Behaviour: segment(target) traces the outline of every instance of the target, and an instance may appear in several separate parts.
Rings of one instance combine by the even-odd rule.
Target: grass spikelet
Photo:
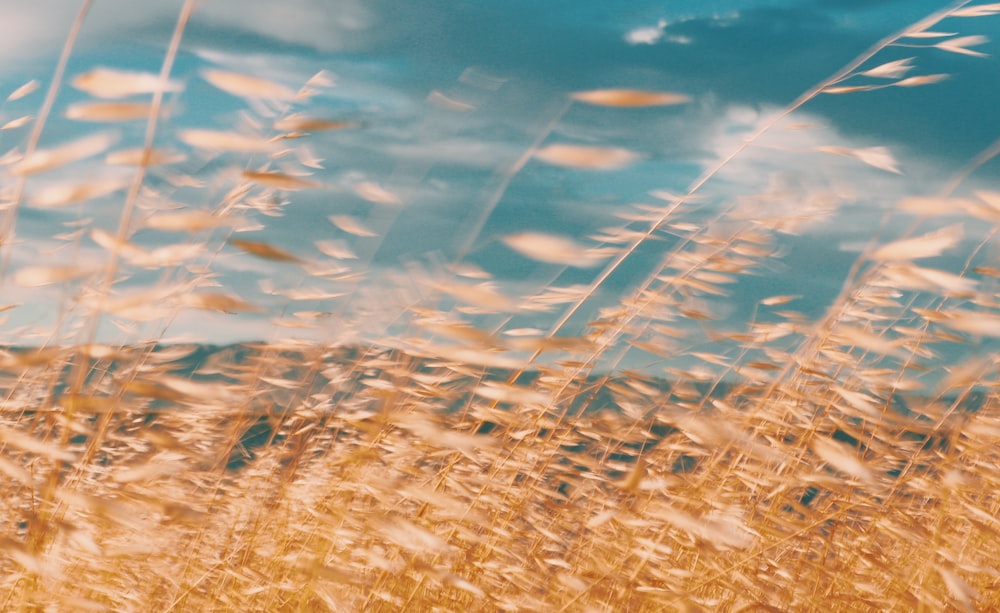
[[[354,217],[346,215],[331,215],[328,218],[332,224],[345,233],[361,237],[372,237],[377,236],[377,233],[371,230],[360,221]]]
[[[262,259],[280,262],[295,263],[300,263],[304,261],[287,251],[264,242],[239,239],[231,239],[227,242],[235,247],[245,252]]]
[[[923,197],[912,197],[901,200],[898,205],[901,210],[922,216],[948,216],[961,214],[961,212],[974,204],[970,199],[955,198]]]
[[[179,139],[192,147],[217,151],[224,151],[244,153],[262,153],[270,151],[276,148],[272,142],[264,138],[232,132],[215,130],[192,129],[179,132]]]
[[[353,186],[354,191],[362,198],[374,203],[395,206],[399,206],[403,205],[403,200],[396,194],[375,183],[366,181],[358,183]]]
[[[288,191],[292,191],[319,187],[318,183],[274,171],[243,171],[243,177],[257,183],[265,186]]]
[[[157,149],[129,149],[109,152],[105,158],[106,163],[111,165],[134,166],[154,166],[178,163],[186,160],[186,156],[180,153],[167,150]]]
[[[803,297],[799,295],[779,295],[777,296],[772,296],[761,300],[760,304],[764,306],[775,306],[787,304]]]
[[[15,275],[15,282],[24,287],[35,287],[75,280],[90,274],[93,270],[84,267],[74,266],[36,266],[19,269]]]
[[[399,518],[386,519],[378,523],[377,530],[391,542],[415,554],[428,554],[441,555],[449,553],[449,548],[446,542],[435,534],[407,520]]]
[[[438,107],[459,112],[467,112],[472,110],[476,107],[471,104],[454,99],[436,90],[430,93],[427,98],[427,102]]]
[[[492,400],[517,405],[535,405],[546,406],[551,402],[551,398],[543,393],[536,391],[517,387],[497,384],[498,383],[488,382],[476,388],[473,392],[478,396]]]
[[[233,72],[214,69],[206,69],[201,72],[202,78],[218,89],[239,97],[264,99],[280,101],[295,98],[295,93],[292,89],[278,83],[259,77],[246,75]]]
[[[536,157],[546,163],[558,166],[591,170],[611,170],[623,167],[639,159],[639,154],[624,148],[560,144],[552,144],[537,151]]]
[[[183,88],[181,83],[174,81],[168,81],[162,85],[159,76],[151,73],[126,71],[104,68],[98,68],[76,77],[71,81],[74,87],[95,97],[115,99],[141,94],[152,94],[159,91],[166,92],[180,92]]]
[[[22,85],[9,94],[7,98],[8,101],[15,101],[26,97],[34,92],[39,88],[40,84],[38,81],[33,79]]]
[[[951,570],[943,566],[937,566],[937,570],[948,589],[951,595],[962,607],[965,611],[972,611],[976,610],[974,602],[981,597],[979,593],[957,574]]]
[[[619,89],[604,89],[587,91],[574,93],[571,97],[575,100],[594,105],[618,107],[637,107],[675,105],[689,102],[691,98],[687,95],[665,92],[653,92],[637,90]]]
[[[953,247],[960,241],[964,233],[962,225],[956,224],[917,237],[895,241],[879,248],[872,253],[871,258],[878,260],[904,260],[917,259],[936,256]]]
[[[1000,337],[1000,316],[992,314],[960,309],[945,312],[944,317],[941,321],[945,326],[975,335],[994,337]]]
[[[817,437],[813,444],[813,449],[819,457],[833,468],[859,480],[870,483],[874,481],[874,474],[869,467],[864,464],[857,455],[855,451],[850,449],[843,444],[824,437]]]
[[[849,326],[839,326],[831,335],[831,340],[843,344],[860,348],[878,355],[901,355],[901,351],[897,342],[885,337],[857,327]]]
[[[565,237],[535,232],[525,232],[508,236],[501,239],[508,247],[529,258],[548,263],[561,264],[578,267],[592,267],[597,265],[608,258],[613,253],[605,249],[591,248]]]
[[[516,309],[516,303],[506,296],[495,284],[487,283],[470,284],[464,283],[443,282],[431,284],[434,288],[451,296],[462,303],[498,312]]]
[[[26,156],[11,167],[11,172],[17,175],[30,175],[60,167],[104,152],[117,140],[113,133],[97,133],[61,145],[50,149],[38,150]]]
[[[45,458],[72,463],[77,459],[77,454],[62,447],[55,441],[40,441],[28,433],[6,428],[0,428],[0,442],[12,448]]]
[[[308,117],[300,114],[293,114],[278,119],[274,124],[274,129],[285,132],[312,132],[338,130],[353,127],[356,125],[350,122],[342,121],[328,120]]]
[[[357,259],[358,257],[347,245],[342,242],[334,241],[317,241],[315,244],[322,254],[335,259]]]
[[[152,215],[145,220],[145,225],[150,228],[168,231],[175,231],[196,232],[202,230],[224,226],[231,224],[232,220],[224,216],[214,214],[208,211],[194,210],[174,213],[157,213]]]
[[[177,266],[196,259],[203,251],[204,245],[200,243],[178,243],[147,250],[126,247],[122,252],[122,256],[127,262],[143,268],[152,269]]]
[[[103,102],[74,104],[66,110],[66,118],[84,121],[101,122],[127,121],[147,118],[152,109],[152,105],[147,103]]]
[[[874,68],[858,73],[862,75],[875,78],[894,79],[899,79],[915,67],[912,62],[917,58],[911,57],[884,63]]]
[[[29,487],[33,487],[33,479],[30,472],[20,464],[0,455],[0,473],[20,484]]]
[[[949,78],[951,76],[947,74],[929,74],[910,77],[899,80],[891,85],[895,87],[917,87],[939,83]]]
[[[948,296],[961,297],[972,297],[979,284],[975,280],[945,271],[909,265],[901,265],[890,267],[883,271],[886,285],[894,288],[938,292]]]
[[[0,130],[11,130],[19,128],[24,126],[31,122],[34,118],[33,116],[27,115],[9,121],[0,126]]]
[[[966,36],[951,38],[935,43],[934,47],[944,51],[961,54],[979,57],[987,57],[985,53],[969,48],[987,43],[989,39],[981,35]]]
[[[127,185],[120,179],[110,178],[92,181],[58,185],[54,185],[38,191],[29,197],[29,203],[33,206],[41,208],[55,208],[77,203],[83,201],[102,197],[123,189]]]
[[[888,148],[880,146],[863,148],[852,149],[841,147],[825,146],[817,149],[817,151],[855,158],[871,166],[891,173],[902,174],[898,167],[898,163]],[[848,93],[841,91],[840,93]]]

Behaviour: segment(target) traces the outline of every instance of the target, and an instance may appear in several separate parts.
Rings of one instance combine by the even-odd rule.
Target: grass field
[[[886,39],[800,96],[692,182],[687,193],[653,199],[595,238],[523,231],[501,237],[504,247],[555,269],[593,268],[591,281],[520,295],[462,259],[408,272],[374,296],[351,241],[372,238],[366,218],[331,216],[343,239],[288,250],[258,237],[299,190],[324,190],[322,168],[307,154],[309,140],[354,126],[313,112],[310,97],[330,84],[323,72],[296,86],[220,69],[204,69],[197,78],[220,91],[250,101],[249,111],[225,130],[178,129],[170,123],[168,103],[184,93],[170,71],[195,7],[186,2],[159,75],[103,69],[64,75],[76,34],[73,30],[46,90],[30,83],[12,93],[7,104],[38,97],[36,111],[3,127],[23,140],[3,161],[3,285],[14,294],[58,301],[52,330],[21,332],[0,355],[0,497],[0,609],[65,611],[939,611],[1000,609],[1000,422],[996,355],[981,343],[1000,336],[995,230],[1000,217],[1000,193],[965,185],[1000,149],[987,148],[939,191],[899,202],[886,218],[907,223],[905,233],[863,248],[841,291],[818,318],[797,312],[792,294],[763,297],[742,330],[718,325],[716,312],[744,282],[782,260],[781,242],[812,215],[764,217],[742,200],[696,220],[686,206],[722,171],[819,97],[863,95],[874,88],[948,87],[944,75],[920,73],[920,59],[884,59],[897,44],[920,44],[913,54],[950,53],[972,63],[986,41],[966,33],[1000,6],[957,3]],[[578,171],[610,171],[634,161],[623,147],[560,144],[545,130],[499,182],[488,212],[529,161]],[[289,333],[253,343],[217,347],[169,342],[171,322],[190,316],[269,318]],[[226,287],[215,266],[223,252],[303,281],[273,292],[280,314]],[[51,237],[65,247],[49,261],[23,261],[16,229],[26,210],[79,211]],[[567,94],[566,107],[669,107],[690,101],[681,93],[596,88]],[[658,265],[609,306],[592,307],[595,296],[628,259],[656,239],[667,239]],[[897,163],[887,149],[831,147],[821,153],[893,174]],[[88,132],[42,149],[39,139],[54,108],[87,126]],[[360,183],[356,193],[391,217],[399,197],[379,184]],[[142,148],[118,150],[105,125],[145,126]],[[116,230],[102,229],[91,217],[94,204],[115,210]],[[63,110],[55,101],[67,86],[94,98]],[[669,365],[658,373],[628,366],[636,357]],[[2,316],[33,307],[2,297]],[[79,257],[82,244],[103,248],[98,262]],[[946,270],[940,256],[957,252],[965,267]],[[93,172],[93,159],[103,167],[130,168],[128,175]],[[107,343],[100,332],[110,324],[126,340]],[[337,332],[332,343],[309,333],[319,327]],[[578,334],[571,323],[593,309],[594,315]],[[544,327],[514,326],[536,313]]]

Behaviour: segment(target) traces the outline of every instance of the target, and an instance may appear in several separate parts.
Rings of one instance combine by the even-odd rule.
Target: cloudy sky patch
[[[904,197],[934,194],[997,137],[988,127],[998,123],[995,42],[1000,34],[1000,17],[946,20],[933,29],[987,37],[981,58],[931,47],[933,40],[914,39],[878,52],[858,72],[913,56],[911,76],[948,74],[947,81],[918,87],[888,87],[845,94],[821,94],[756,137],[786,106],[876,42],[938,8],[935,2],[714,1],[672,12],[658,3],[514,2],[495,5],[438,0],[419,3],[296,0],[282,3],[217,1],[197,5],[171,76],[185,88],[166,97],[170,110],[157,127],[156,147],[187,154],[187,162],[150,170],[147,181],[173,207],[215,210],[245,171],[281,172],[311,185],[290,191],[255,184],[237,212],[258,229],[233,235],[294,253],[307,264],[276,263],[221,242],[225,229],[196,236],[216,247],[176,278],[207,265],[219,286],[268,309],[266,313],[207,316],[186,308],[173,323],[177,332],[221,343],[300,331],[271,321],[324,308],[320,301],[295,306],[270,290],[317,286],[367,297],[330,302],[329,311],[345,315],[360,304],[375,305],[385,285],[417,268],[436,276],[461,263],[479,266],[504,294],[524,297],[545,286],[587,286],[602,270],[532,261],[509,247],[508,236],[532,231],[572,239],[587,248],[624,248],[606,238],[645,231],[629,214],[668,204],[652,194],[698,192],[681,209],[686,224],[769,224],[782,255],[732,287],[723,325],[739,329],[757,301],[769,294],[803,293],[802,310],[816,316],[839,290],[860,246],[874,238],[891,241],[912,218],[891,211]],[[95,1],[68,69],[68,79],[99,66],[157,73],[182,2],[127,3],[122,0]],[[32,78],[42,85],[38,92],[0,107],[3,122],[36,113],[77,9],[57,0],[10,1],[0,24],[0,78],[8,93]],[[123,190],[57,211],[22,205],[8,265],[15,271],[44,256],[68,222],[114,231],[124,196]],[[263,155],[195,150],[181,136],[192,128],[273,137],[275,120],[291,113],[344,126],[283,143]],[[598,289],[581,313],[592,316],[635,289],[681,239],[666,233],[636,249]],[[41,141],[46,147],[107,128],[120,134],[116,148],[138,147],[146,130],[143,120],[107,127],[65,118],[67,109],[90,98],[65,82]],[[298,101],[250,101],[219,90],[206,77],[206,69],[252,75],[296,91],[321,70],[331,84]],[[69,287],[4,290],[8,301],[38,307],[10,309],[5,328],[17,343],[19,326],[50,326]],[[688,104],[645,108],[615,108],[570,100],[575,92],[620,88],[689,95]],[[310,278],[316,266],[336,264],[316,245],[326,240],[351,248],[361,279]],[[81,162],[27,179],[27,200],[56,183],[104,176],[106,171]],[[596,169],[550,155],[575,148],[628,153],[628,164]],[[134,235],[140,247],[152,250],[184,237],[144,229]],[[560,306],[547,313],[517,313],[517,325],[544,328],[561,315]],[[990,161],[961,186],[966,191],[995,189]],[[30,126],[0,132],[4,151],[24,146]],[[104,256],[85,234],[73,252],[83,261]],[[331,216],[374,230],[376,238],[346,231]],[[880,79],[856,74],[839,86],[876,85]],[[138,272],[122,286],[140,285],[151,273]],[[704,173],[728,159],[706,182]]]

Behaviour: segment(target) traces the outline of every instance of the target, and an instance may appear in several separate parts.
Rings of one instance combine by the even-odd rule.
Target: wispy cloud
[[[658,43],[664,36],[664,32],[667,25],[667,20],[660,19],[655,26],[645,26],[634,28],[626,33],[624,38],[626,42],[632,45],[638,45],[643,44],[648,45]]]
[[[380,17],[364,3],[356,0],[301,0],[279,3],[218,0],[198,4],[192,25],[243,32],[268,39],[329,52],[365,48],[374,37],[373,30],[381,23]],[[13,59],[26,60],[57,55],[76,15],[75,5],[61,0],[9,0],[4,3],[0,29],[0,54],[9,70],[14,67]],[[133,2],[129,0],[103,0],[93,4],[84,24],[80,43],[83,48],[95,48],[108,41],[131,36],[137,40],[151,31],[169,32],[180,9],[181,1]]]

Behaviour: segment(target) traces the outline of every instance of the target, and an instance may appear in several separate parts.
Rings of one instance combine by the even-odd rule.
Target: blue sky
[[[274,110],[219,91],[200,75],[209,68],[259,76],[296,88],[322,69],[335,83],[309,100],[306,113],[354,123],[353,129],[317,134],[303,142],[305,154],[325,160],[310,178],[326,187],[279,195],[281,216],[248,215],[239,237],[271,243],[312,261],[322,260],[315,241],[340,241],[360,257],[348,263],[368,276],[333,308],[321,301],[289,302],[280,291],[317,285],[301,267],[258,260],[226,246],[209,263],[219,285],[267,309],[266,314],[219,315],[185,309],[172,321],[165,337],[213,342],[267,338],[285,334],[370,337],[398,325],[399,309],[427,297],[427,282],[460,260],[489,272],[502,294],[527,297],[548,285],[588,284],[601,270],[536,262],[513,251],[503,240],[522,231],[556,234],[582,242],[609,227],[625,227],[621,217],[637,205],[664,206],[663,193],[683,194],[700,175],[791,102],[879,40],[944,6],[940,2],[827,0],[680,3],[576,1],[528,2],[305,0],[274,2],[218,0],[199,4],[187,29],[173,74],[184,91],[166,96],[172,112],[159,124],[158,143],[189,154],[182,170],[206,181],[200,189],[169,188],[166,176],[153,172],[147,182],[178,205],[205,208],[217,205],[226,185],[247,163],[246,156],[208,156],[181,143],[177,135],[190,128],[233,129]],[[817,97],[771,129],[702,187],[677,220],[699,225],[734,205],[740,212],[728,224],[808,216],[811,220],[775,234],[782,257],[768,260],[715,305],[723,328],[743,328],[757,301],[773,294],[801,294],[798,309],[815,318],[836,294],[859,251],[900,198],[937,193],[951,176],[995,139],[1000,120],[995,39],[1000,38],[1000,16],[948,19],[930,29],[990,39],[972,48],[987,58],[929,48],[886,48],[860,69],[913,57],[910,75],[949,74],[943,83]],[[67,71],[69,78],[99,67],[157,72],[181,2],[95,1]],[[8,92],[34,78],[42,89],[0,108],[2,122],[37,112],[78,5],[64,0],[6,1],[0,23],[0,84]],[[122,194],[55,211],[25,206],[18,211],[17,240],[7,247],[12,270],[42,262],[101,262],[106,253],[86,236],[73,246],[54,236],[78,226],[114,230]],[[4,287],[7,343],[41,341],[77,287],[70,283],[22,288],[7,275]],[[667,237],[639,248],[595,293],[569,331],[627,295],[655,268],[674,239]],[[102,129],[114,134],[117,149],[139,145],[143,122],[98,125],[65,119],[66,108],[89,97],[64,85],[40,142],[44,148]],[[517,163],[540,137],[540,146],[562,143],[629,149],[636,159],[620,169],[595,171],[548,164],[536,157]],[[676,92],[691,96],[688,104],[635,109],[566,104],[572,92],[610,88]],[[298,309],[352,314],[352,324],[293,330],[270,325],[271,317]],[[96,159],[29,178],[27,194],[71,177],[122,175]],[[840,153],[884,146],[901,172],[889,172]],[[110,339],[154,333],[158,323],[107,322],[100,333]],[[958,191],[997,190],[995,160],[965,181]],[[357,184],[376,184],[400,197],[403,207],[374,204],[356,192]],[[561,312],[519,311],[507,325],[546,328]],[[329,215],[353,216],[379,235],[365,238],[340,231],[328,221]],[[0,133],[0,150],[23,147],[30,126]],[[878,230],[883,243],[902,231],[913,218],[897,214]],[[139,228],[133,240],[150,248],[177,239]],[[161,271],[135,270],[122,289],[152,283]],[[969,249],[960,249],[936,263],[953,270]],[[962,246],[971,247],[988,228],[969,226]],[[485,326],[502,325],[503,316],[476,318]],[[941,39],[907,39],[907,43],[927,47]],[[885,83],[861,76],[847,84]],[[220,234],[202,239],[220,248]],[[77,333],[67,319],[62,334]]]

